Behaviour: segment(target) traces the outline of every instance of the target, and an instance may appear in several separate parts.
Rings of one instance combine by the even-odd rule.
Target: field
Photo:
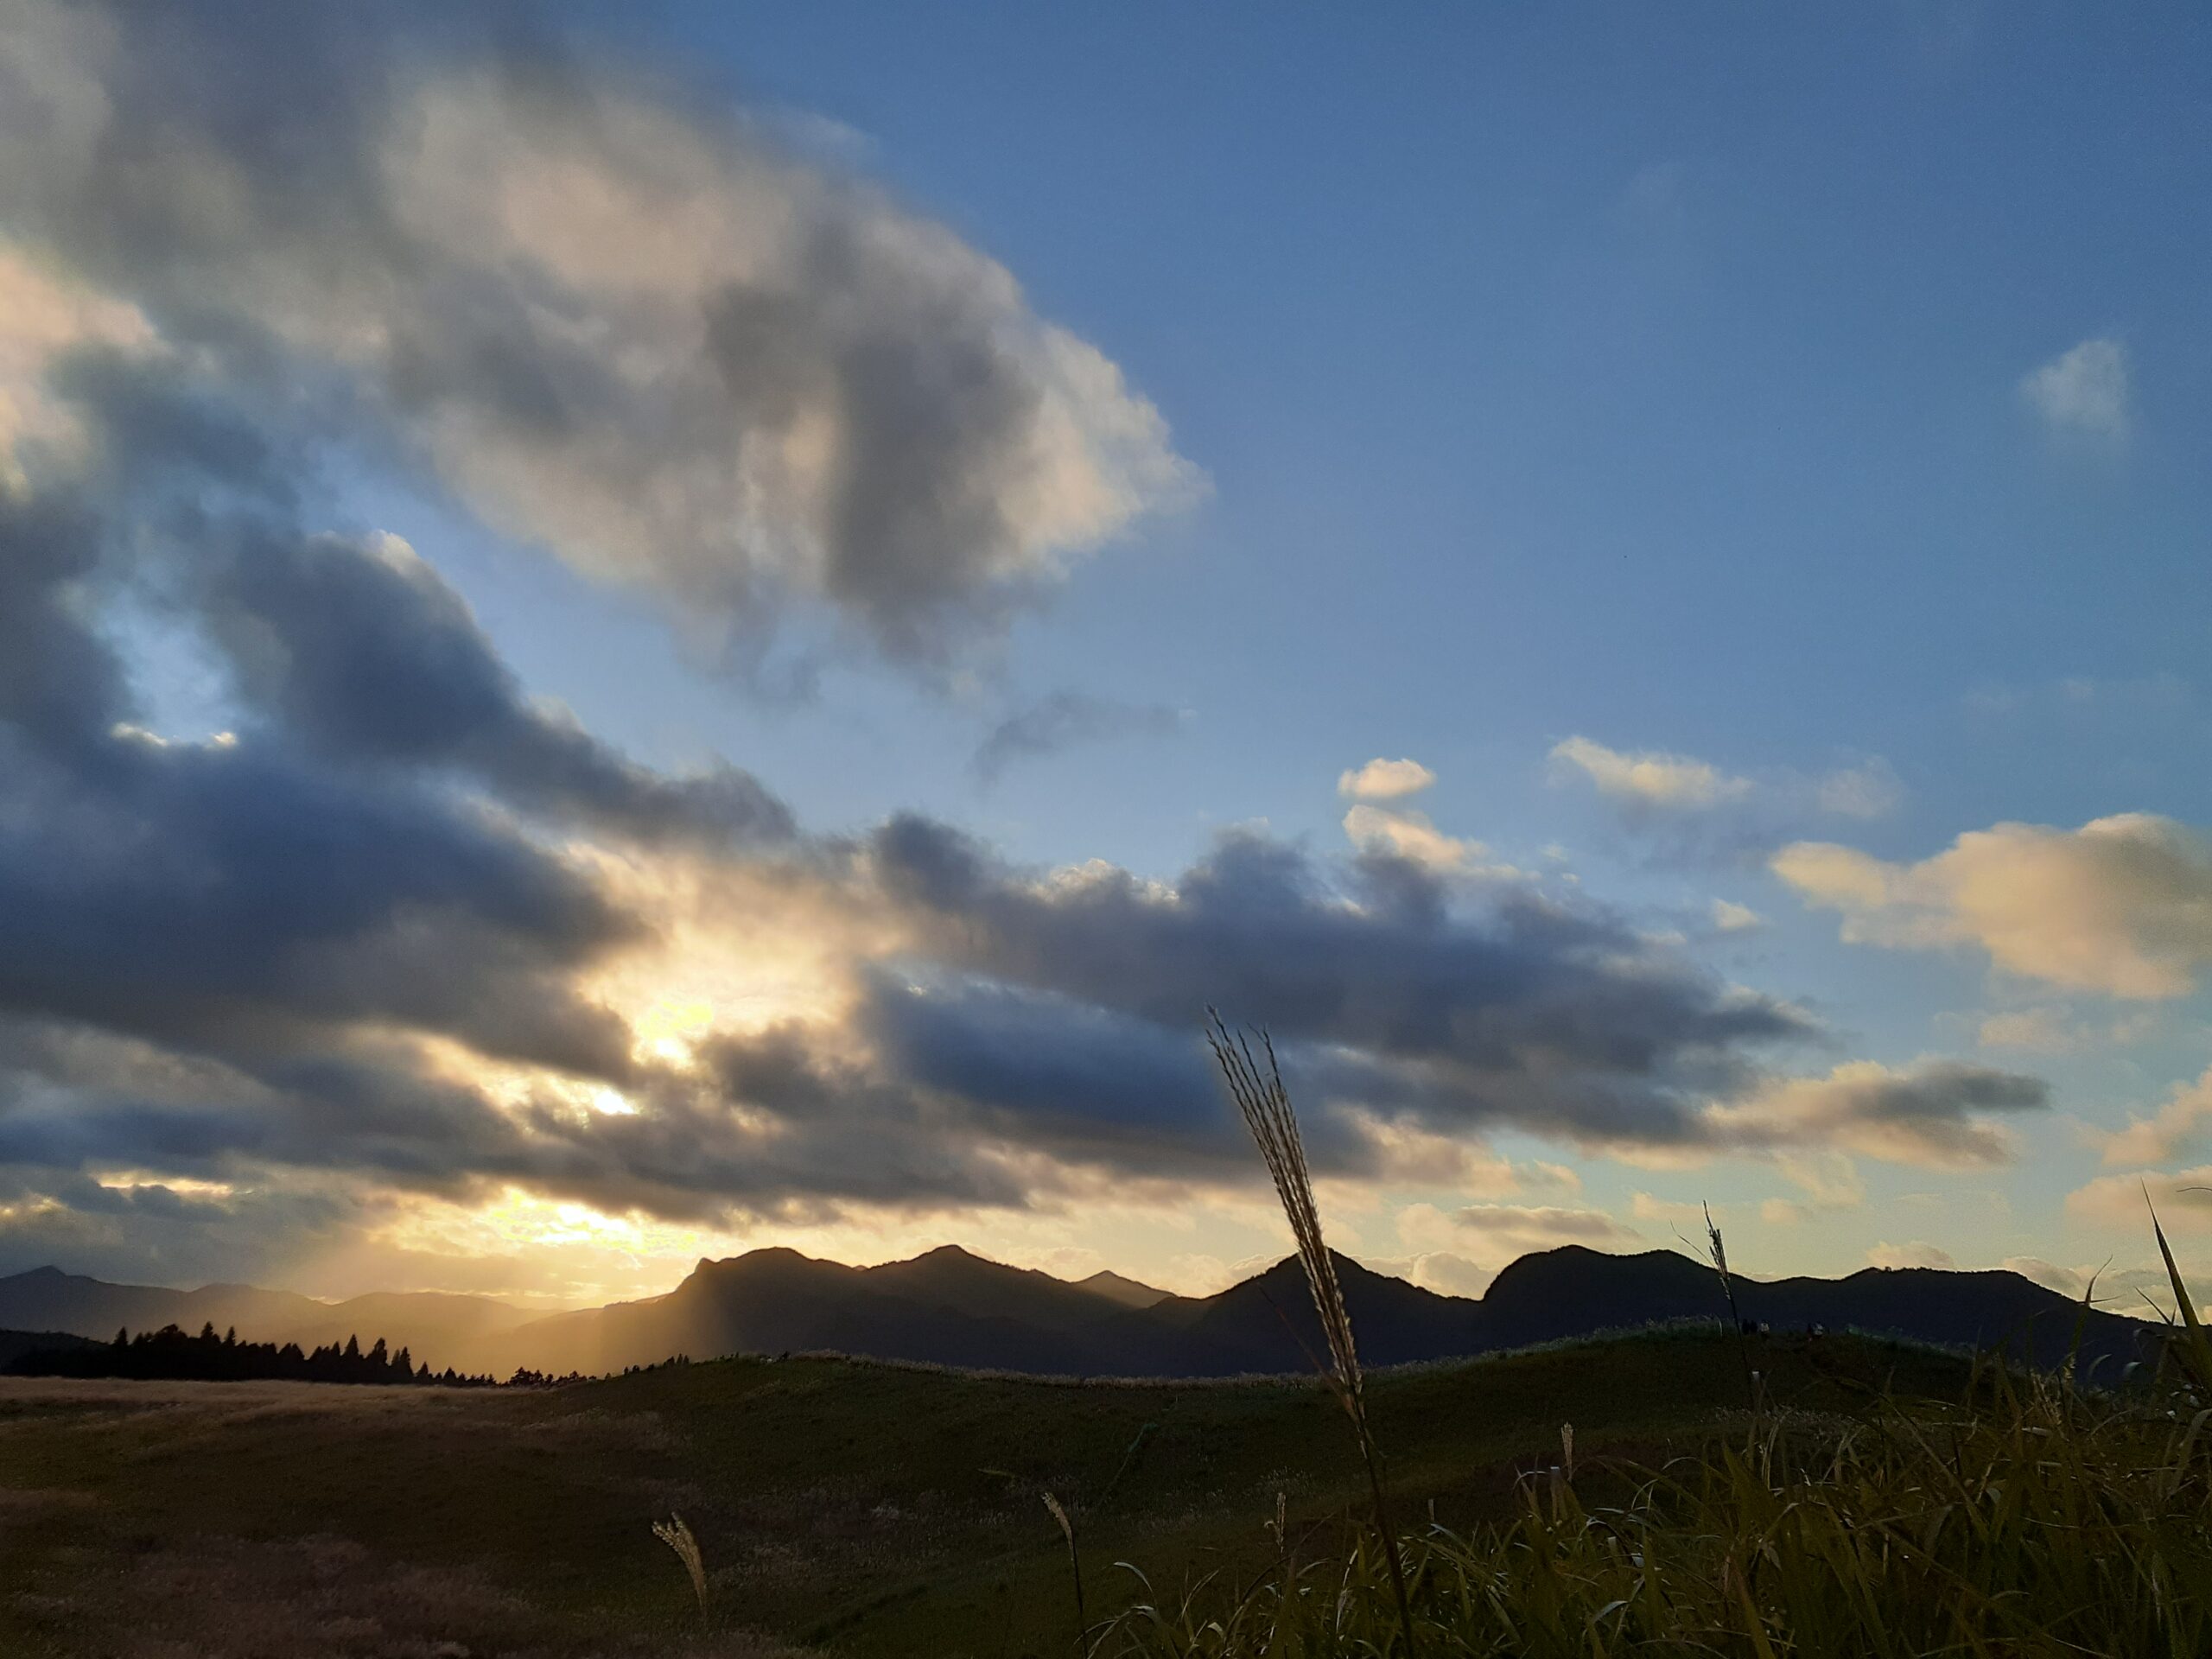
[[[0,1652],[139,1659],[487,1659],[487,1656],[770,1656],[805,1648],[858,1656],[1048,1656],[1075,1651],[1076,1626],[1067,1548],[1041,1497],[1052,1492],[1074,1513],[1092,1619],[1130,1601],[1136,1581],[1113,1563],[1140,1563],[1163,1592],[1210,1571],[1232,1580],[1274,1561],[1278,1494],[1294,1550],[1338,1552],[1363,1487],[1341,1413],[1313,1382],[1075,1384],[810,1357],[702,1363],[554,1389],[471,1392],[283,1383],[0,1382]],[[1513,1510],[1518,1473],[1558,1461],[1560,1423],[1571,1421],[1586,1465],[1615,1455],[1645,1462],[1707,1444],[1745,1396],[1736,1342],[1712,1328],[1669,1330],[1375,1376],[1371,1410],[1404,1524],[1460,1526]],[[1958,1398],[1966,1365],[1953,1357],[1845,1336],[1761,1341],[1769,1402],[1800,1414],[1859,1413],[1879,1390]],[[695,1529],[711,1580],[702,1619],[680,1563],[650,1528],[675,1510]]]

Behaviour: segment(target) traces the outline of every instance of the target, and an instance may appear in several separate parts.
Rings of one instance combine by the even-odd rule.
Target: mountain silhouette
[[[250,1287],[213,1286],[188,1292],[108,1284],[45,1268],[0,1280],[0,1327],[109,1338],[118,1326],[236,1325],[242,1338],[315,1343],[378,1337],[465,1371],[609,1372],[672,1357],[823,1351],[980,1369],[1087,1376],[1198,1376],[1306,1371],[1326,1352],[1302,1272],[1290,1258],[1213,1296],[1183,1298],[1109,1273],[1072,1282],[947,1247],[907,1260],[859,1268],[777,1248],[699,1263],[675,1289],[658,1296],[537,1318],[491,1299],[422,1294],[374,1294],[334,1305]],[[1716,1276],[1707,1266],[1670,1249],[1616,1256],[1569,1245],[1521,1257],[1501,1271],[1481,1299],[1442,1295],[1337,1256],[1336,1264],[1363,1362],[1379,1365],[1467,1356],[1610,1330],[1729,1313]],[[1782,1330],[1848,1327],[1962,1347],[1997,1349],[2055,1369],[2071,1354],[2110,1373],[2152,1352],[2152,1326],[2077,1304],[2012,1272],[1868,1268],[1840,1279],[1735,1280],[1741,1317]]]

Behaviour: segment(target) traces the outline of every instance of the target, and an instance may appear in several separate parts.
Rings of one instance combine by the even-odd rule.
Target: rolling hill
[[[611,1373],[674,1356],[824,1352],[1048,1375],[1196,1377],[1306,1371],[1323,1347],[1303,1279],[1291,1260],[1209,1298],[1177,1297],[1109,1274],[1075,1283],[945,1247],[908,1260],[858,1268],[776,1248],[701,1263],[672,1291],[659,1296],[534,1319],[489,1299],[416,1294],[365,1296],[336,1305],[240,1286],[183,1292],[106,1284],[47,1269],[0,1280],[0,1326],[109,1337],[118,1325],[234,1324],[245,1338],[315,1343],[374,1336],[461,1370]],[[1338,1258],[1363,1356],[1375,1366],[1469,1356],[1649,1324],[1726,1314],[1711,1269],[1673,1250],[1615,1256],[1572,1246],[1523,1256],[1502,1271],[1482,1299],[1446,1296]],[[1962,1347],[2005,1347],[2048,1367],[2062,1364],[2078,1340],[2081,1360],[2115,1369],[2147,1352],[2143,1322],[2080,1306],[2012,1272],[1869,1268],[1841,1279],[1737,1280],[1742,1315],[1781,1329],[1851,1328]]]
[[[1117,1560],[1140,1563],[1163,1586],[1264,1569],[1278,1549],[1268,1529],[1281,1513],[1301,1551],[1332,1549],[1365,1486],[1341,1413],[1325,1389],[1293,1380],[1077,1385],[833,1359],[698,1363],[556,1389],[471,1390],[323,1388],[304,1383],[97,1383],[0,1378],[0,1483],[9,1548],[0,1552],[0,1651],[12,1658],[422,1659],[438,1653],[563,1659],[799,1659],[787,1642],[821,1659],[1001,1659],[1075,1652],[1067,1548],[1039,1497],[1052,1491],[1076,1516],[1096,1618],[1138,1593]],[[1678,1328],[1376,1376],[1370,1402],[1402,1510],[1458,1529],[1514,1512],[1518,1471],[1558,1459],[1560,1422],[1572,1421],[1592,1501],[1626,1497],[1599,1465],[1614,1455],[1651,1465],[1703,1447],[1745,1399],[1738,1351],[1722,1332]],[[1755,1343],[1775,1402],[1834,1421],[1865,1412],[1885,1385],[1904,1399],[1959,1400],[1967,1368],[1951,1356],[1860,1339],[1777,1335]],[[651,1529],[674,1507],[696,1533],[714,1593],[703,1618],[679,1564]]]

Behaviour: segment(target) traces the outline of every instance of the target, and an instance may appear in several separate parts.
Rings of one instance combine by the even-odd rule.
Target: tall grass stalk
[[[2200,1402],[2212,1401],[2212,1338],[2209,1338],[2156,1215],[2155,1206],[2150,1206],[2155,1236],[2170,1282],[2181,1325],[2169,1339],[2166,1352],[2173,1357]]]
[[[1065,1537],[1071,1561],[1079,1641],[1089,1627],[1085,1607],[1082,1572],[1074,1528],[1067,1511],[1053,1494],[1048,1491],[1042,1494],[1043,1503],[1057,1522]]]
[[[1756,1424],[1763,1400],[1759,1373],[1752,1362],[1749,1338],[1734,1290],[1722,1232],[1712,1216],[1709,1203],[1702,1205],[1707,1236],[1705,1252],[1718,1277],[1729,1313],[1736,1346],[1744,1372],[1747,1395]]]
[[[1257,1145],[1290,1226],[1327,1350],[1327,1363],[1315,1360],[1321,1375],[1351,1423],[1370,1485],[1376,1539],[1385,1560],[1397,1610],[1403,1653],[1413,1659],[1416,1642],[1412,1609],[1387,1499],[1382,1462],[1367,1412],[1364,1380],[1332,1255],[1325,1244],[1298,1121],[1267,1033],[1258,1033],[1267,1067],[1264,1077],[1248,1036],[1231,1034],[1216,1010],[1209,1007],[1208,1040],[1232,1096]]]
[[[702,1614],[705,1614],[709,1592],[702,1556],[695,1536],[680,1515],[672,1513],[669,1522],[654,1522],[652,1528],[654,1535],[666,1544],[678,1556],[689,1576]]]

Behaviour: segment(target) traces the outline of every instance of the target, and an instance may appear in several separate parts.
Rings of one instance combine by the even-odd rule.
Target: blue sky
[[[1187,738],[1138,756],[1092,753],[1005,781],[988,809],[1043,857],[1103,835],[1101,854],[1155,865],[1184,856],[1197,813],[1327,823],[1337,760],[1395,747],[1429,756],[1471,809],[1548,841],[1557,804],[1529,790],[1548,745],[1573,731],[1775,767],[1878,753],[1916,772],[1915,809],[1891,842],[2005,815],[2058,823],[2109,810],[2117,787],[2145,808],[2203,818],[2203,773],[2158,759],[2180,732],[2091,731],[2047,717],[2031,739],[2088,751],[2056,767],[2029,767],[2000,722],[1972,721],[1971,693],[2190,677],[2203,646],[2201,588],[2208,338],[2201,61],[2168,27],[1871,10],[1855,22],[1713,13],[1701,29],[1619,10],[1575,26],[1476,16],[1269,20],[1233,8],[1136,19],[997,8],[830,8],[783,14],[665,8],[623,44],[681,52],[702,79],[850,129],[841,150],[1012,268],[1041,312],[1103,342],[1213,482],[1209,500],[1097,558],[1010,643],[1007,681],[1189,707]],[[2017,391],[2022,374],[2090,337],[2129,346],[2130,435],[2121,446],[2044,431]],[[966,782],[935,752],[864,794],[830,779],[791,779],[826,814],[865,817],[897,798],[953,804]],[[639,743],[674,746],[663,685],[634,700],[588,677],[568,695]],[[969,711],[855,685],[844,696],[918,746]],[[738,709],[700,713],[706,741],[814,745]]]
[[[1875,1261],[2037,1259],[2052,1281],[2145,1245],[2108,1184],[2146,1171],[2185,1206],[2196,1116],[2122,1154],[2099,1138],[2198,1086],[2212,1122],[2212,865],[2205,680],[2212,416],[2208,24],[2190,10],[1869,7],[1848,16],[1743,9],[1286,14],[1276,9],[658,5],[556,11],[548,42],[608,107],[658,109],[687,143],[781,158],[865,224],[890,213],[1018,283],[989,327],[1062,329],[1119,372],[1096,417],[1157,411],[1132,465],[1173,464],[1095,528],[1017,537],[1023,592],[959,591],[975,614],[921,660],[882,644],[887,587],[849,602],[800,583],[764,610],[765,668],[734,671],[690,626],[723,603],[662,520],[637,569],[563,543],[564,529],[426,415],[316,446],[317,529],[397,534],[463,601],[527,694],[557,700],[595,741],[668,776],[725,762],[755,775],[813,838],[865,838],[901,812],[959,828],[1021,870],[1104,862],[1166,890],[1240,826],[1332,868],[1353,851],[1348,810],[1454,837],[1422,855],[1470,926],[1518,893],[1596,908],[1671,963],[1797,1009],[1820,1029],[1805,1051],[1723,1085],[1670,1074],[1668,1100],[1765,1116],[1694,1155],[1558,1134],[1529,1111],[1453,1135],[1531,1173],[1470,1182],[1370,1162],[1342,1187],[1345,1230],[1366,1255],[1468,1289],[1522,1245],[1666,1243],[1694,1199],[1723,1204],[1754,1269],[1840,1271]],[[855,1257],[959,1237],[1045,1264],[1103,1262],[1195,1287],[1274,1248],[1262,1206],[1159,1242],[1177,1192],[1103,1205],[1074,1177],[1028,1188],[1023,1203],[874,1202],[831,1181],[778,1210],[505,1186],[491,1168],[298,1241],[244,1210],[351,1166],[163,1167],[111,1147],[70,1172],[112,1191],[163,1185],[208,1206],[200,1256],[327,1287],[555,1242],[588,1253],[492,1287],[548,1296],[666,1280],[691,1253],[785,1238]],[[165,346],[192,336],[207,268],[246,271],[283,310],[322,251],[353,247],[343,206],[297,242],[252,217],[216,258],[113,211],[47,206],[30,159],[0,209],[53,283],[137,308]],[[146,603],[146,584],[105,599],[153,730],[306,741],[259,706],[234,634]],[[2000,1107],[2002,1155],[1887,1157],[1841,1095],[1789,1106],[1787,1083],[1864,1064],[1891,1084],[1948,1065],[2043,1092]],[[406,385],[304,301],[274,384],[296,403],[329,376],[404,404]],[[1067,999],[1067,987],[912,940],[846,947],[831,977],[880,969]],[[493,51],[470,34],[392,24],[394,62],[445,73]],[[995,728],[1059,709],[1059,736],[986,772],[976,757]],[[1434,774],[1416,793],[1355,799],[1341,774],[1403,756]],[[226,359],[214,388],[277,429],[269,385]],[[644,142],[574,189],[658,188]],[[566,140],[517,112],[494,170]],[[706,186],[686,209],[751,235],[748,205]],[[258,189],[286,187],[276,147],[234,157]],[[175,96],[221,144],[245,145],[189,89]],[[36,36],[111,77],[129,56]],[[552,226],[518,223],[518,247],[557,264]],[[1061,1171],[1130,1167],[1052,1142]],[[129,1223],[79,1236],[128,1262]],[[524,493],[574,515],[549,471]],[[1981,1122],[1971,1087],[1933,1110]],[[696,1001],[676,964],[661,1002]],[[639,419],[619,435],[658,467]],[[923,372],[909,398],[957,395]]]

